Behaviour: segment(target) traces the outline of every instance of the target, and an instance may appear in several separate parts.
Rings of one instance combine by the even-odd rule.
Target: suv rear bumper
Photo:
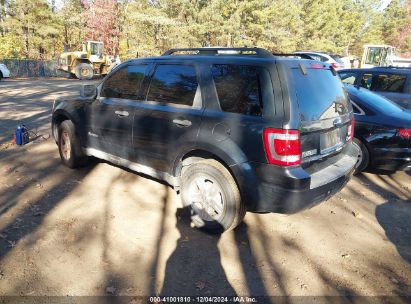
[[[301,167],[287,168],[283,168],[267,164],[253,163],[247,163],[255,173],[255,187],[251,184],[240,183],[240,188],[249,212],[265,212],[294,213],[324,201],[337,192],[348,182],[353,172],[358,153],[353,145],[349,144],[340,154],[322,162],[322,166],[312,166],[306,170]]]

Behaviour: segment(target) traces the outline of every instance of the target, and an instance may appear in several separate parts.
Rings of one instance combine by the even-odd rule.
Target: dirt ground
[[[87,296],[108,295],[153,296],[157,295],[252,296],[316,296],[339,296],[353,302],[357,299],[370,303],[381,301],[409,303],[411,295],[411,178],[409,173],[401,172],[391,175],[364,174],[351,180],[343,190],[327,202],[294,215],[268,214],[261,215],[248,213],[242,225],[234,231],[218,236],[211,236],[191,228],[184,215],[178,195],[165,185],[103,162],[96,162],[80,170],[71,170],[61,165],[57,148],[52,139],[48,139],[52,101],[56,96],[77,93],[80,81],[42,79],[38,80],[7,80],[0,83],[0,295],[55,296]],[[16,125],[21,122],[37,132],[38,138],[25,146],[20,147],[9,144]],[[269,297],[263,301],[275,303],[281,298]]]

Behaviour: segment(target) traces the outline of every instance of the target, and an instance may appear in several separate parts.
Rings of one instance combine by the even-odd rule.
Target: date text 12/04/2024
[[[258,303],[257,299],[253,297],[245,297],[239,296],[227,297],[197,296],[193,297],[185,296],[178,297],[180,296],[163,296],[159,297],[149,297],[150,303]]]

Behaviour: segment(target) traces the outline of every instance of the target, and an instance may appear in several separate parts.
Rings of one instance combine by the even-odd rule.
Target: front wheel
[[[58,145],[60,156],[62,161],[67,167],[71,168],[75,168],[83,166],[87,163],[88,158],[82,150],[78,136],[76,135],[75,128],[74,124],[70,120],[66,120],[61,123],[58,130]]]
[[[93,69],[91,65],[86,63],[80,63],[76,68],[76,77],[81,80],[89,80],[93,78],[94,74],[94,73]]]
[[[183,171],[182,176],[181,198],[184,206],[190,206],[191,210],[191,219],[195,226],[206,231],[214,233],[220,233],[235,228],[242,220],[245,214],[245,208],[241,198],[239,190],[235,181],[230,173],[222,164],[215,160],[210,159],[200,161],[189,166]]]

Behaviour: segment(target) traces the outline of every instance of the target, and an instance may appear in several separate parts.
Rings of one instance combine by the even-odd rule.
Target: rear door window
[[[118,70],[104,82],[100,96],[105,97],[112,98],[135,99],[133,100],[139,99],[139,91],[148,65],[133,65],[124,67]]]
[[[218,64],[212,66],[212,74],[218,96],[221,109],[226,112],[236,113],[254,116],[261,116],[263,107],[262,102],[260,82],[258,67],[242,65]]]
[[[362,86],[373,91],[388,92],[402,93],[404,91],[404,87],[406,80],[406,75],[392,74],[365,74],[364,75],[361,81],[361,86]]]
[[[195,67],[188,65],[169,64],[165,65],[158,65],[155,70],[154,74],[152,78],[147,96],[147,101],[155,101],[163,103],[167,103],[191,106],[193,105],[194,98],[198,85]]]

